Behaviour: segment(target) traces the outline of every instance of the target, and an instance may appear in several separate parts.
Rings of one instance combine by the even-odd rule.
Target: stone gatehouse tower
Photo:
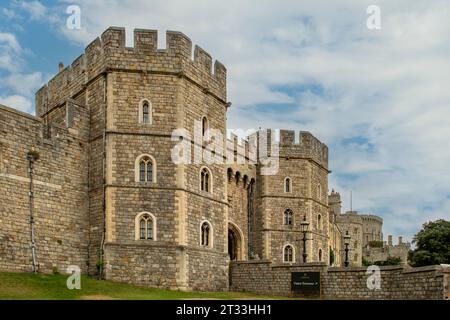
[[[180,32],[167,32],[166,49],[157,49],[157,31],[134,30],[134,47],[125,47],[125,29],[110,28],[86,48],[84,53],[36,93],[36,117],[0,106],[0,270],[30,271],[33,263],[40,272],[65,271],[68,265],[78,265],[84,273],[101,274],[108,279],[168,288],[203,290],[227,290],[230,260],[264,259],[277,263],[298,263],[302,261],[303,244],[300,223],[305,220],[310,224],[307,245],[308,261],[340,264],[341,234],[328,209],[328,147],[309,133],[281,130],[278,142],[272,131],[259,132],[241,143],[236,136],[226,139],[226,114],[229,107],[226,94],[226,68],[196,45],[192,59],[192,41]],[[194,158],[208,151],[224,163],[178,163],[173,160],[174,149],[181,144],[187,145]],[[274,145],[278,143],[276,172],[265,175],[263,160],[275,154],[260,155],[261,143],[265,139]],[[213,148],[206,138],[212,129],[223,138],[223,148]],[[331,263],[329,254],[333,249],[338,259]],[[36,249],[34,256],[29,244]]]

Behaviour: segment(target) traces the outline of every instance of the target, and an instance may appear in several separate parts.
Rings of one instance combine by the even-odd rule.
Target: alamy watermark
[[[66,271],[66,272],[71,275],[67,278],[66,284],[68,289],[71,290],[75,289],[80,290],[81,288],[81,270],[79,266],[73,265],[69,265]]]
[[[366,12],[369,15],[366,21],[366,25],[369,30],[380,30],[381,28],[381,10],[379,6],[375,5],[371,5],[367,7]]]
[[[81,28],[81,10],[80,6],[76,5],[71,5],[67,7],[66,12],[69,15],[66,21],[66,25],[69,30],[80,30]]]
[[[274,175],[278,173],[279,167],[279,142],[275,140],[273,129],[269,138],[266,130],[261,130],[248,139],[247,148],[241,145],[236,146],[238,150],[235,150],[234,142],[224,138],[221,130],[212,128],[205,129],[201,121],[194,121],[194,137],[186,128],[179,128],[173,131],[171,136],[171,140],[178,143],[171,149],[171,158],[173,163],[178,165],[203,164],[211,165],[216,164],[221,165],[225,164],[229,165],[236,164],[261,164],[261,175]]]
[[[369,290],[380,290],[381,288],[381,274],[379,266],[373,265],[367,268],[366,272],[369,276],[366,283]]]

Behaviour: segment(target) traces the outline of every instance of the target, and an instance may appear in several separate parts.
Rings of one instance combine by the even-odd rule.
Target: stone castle
[[[168,31],[166,49],[157,49],[157,31],[134,30],[134,47],[125,47],[125,29],[111,27],[89,45],[70,67],[64,68],[36,94],[36,117],[4,106],[0,106],[0,271],[17,271],[64,272],[69,265],[78,265],[83,273],[100,275],[107,279],[184,290],[227,290],[229,283],[229,265],[231,260],[265,260],[286,264],[302,262],[303,246],[302,224],[308,226],[306,246],[307,262],[322,262],[336,267],[344,264],[344,235],[350,235],[350,265],[360,266],[369,242],[383,240],[381,218],[371,215],[360,215],[355,212],[341,213],[341,197],[334,191],[328,196],[328,147],[308,132],[280,131],[277,152],[277,171],[272,174],[263,174],[271,153],[261,154],[262,140],[275,145],[275,134],[270,130],[258,132],[242,142],[235,136],[227,138],[226,116],[231,104],[227,101],[226,68],[197,45],[192,59],[192,41],[182,33]],[[202,155],[208,152],[226,163],[174,163],[172,155],[180,141],[189,147],[189,154]],[[224,148],[212,150],[208,140],[210,128],[222,134]],[[196,127],[200,126],[201,141],[190,139],[198,134]],[[180,129],[184,132],[175,139],[173,133]]]

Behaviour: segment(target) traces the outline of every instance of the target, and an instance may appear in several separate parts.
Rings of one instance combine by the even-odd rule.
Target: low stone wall
[[[380,267],[381,285],[381,289],[377,290],[371,290],[367,288],[367,280],[370,275],[365,268],[354,268],[350,269],[340,268],[329,268],[324,274],[322,278],[323,295],[327,298],[332,299],[443,299],[445,292],[449,290],[445,286],[444,272],[443,268],[439,266],[433,266],[417,268],[405,268],[401,266],[395,266],[391,267]]]
[[[137,244],[133,245],[115,244],[107,243],[105,249],[105,259],[106,263],[105,270],[105,278],[109,280],[147,286],[151,286],[169,289],[174,289],[178,287],[177,278],[176,262],[177,258],[175,246],[169,247],[162,245],[149,245]]]
[[[304,272],[323,271],[327,267],[325,263],[291,264],[293,265],[280,264],[276,264],[263,260],[259,260],[257,261],[233,262],[230,269],[231,279],[230,290],[235,291],[246,291],[266,295],[278,295],[282,296],[287,295],[292,295],[291,290],[291,272]]]
[[[450,294],[450,267],[434,266],[416,268],[410,268],[399,266],[380,267],[381,283],[381,289],[370,290],[367,286],[367,280],[370,275],[365,268],[330,268],[324,264],[319,263],[297,264],[273,264],[268,261],[248,261],[244,262],[233,262],[231,269],[231,284],[230,289],[234,291],[245,291],[268,295],[294,296],[291,290],[291,272],[298,272],[321,271],[321,298],[327,299],[443,299]]]
[[[226,253],[209,250],[203,250],[170,244],[154,242],[140,243],[106,243],[105,250],[105,277],[109,280],[174,290],[213,291],[228,291],[228,259]],[[214,265],[214,270],[208,267]]]

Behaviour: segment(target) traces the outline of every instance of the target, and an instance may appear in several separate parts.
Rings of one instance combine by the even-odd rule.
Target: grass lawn
[[[43,300],[61,300],[84,299],[88,300],[109,299],[124,299],[141,300],[164,299],[285,299],[280,297],[259,296],[247,293],[225,292],[187,292],[163,290],[154,288],[142,287],[126,284],[94,279],[86,276],[81,276],[81,290],[69,290],[66,285],[67,276],[63,275],[46,275],[27,273],[0,273],[0,300],[10,299]]]

